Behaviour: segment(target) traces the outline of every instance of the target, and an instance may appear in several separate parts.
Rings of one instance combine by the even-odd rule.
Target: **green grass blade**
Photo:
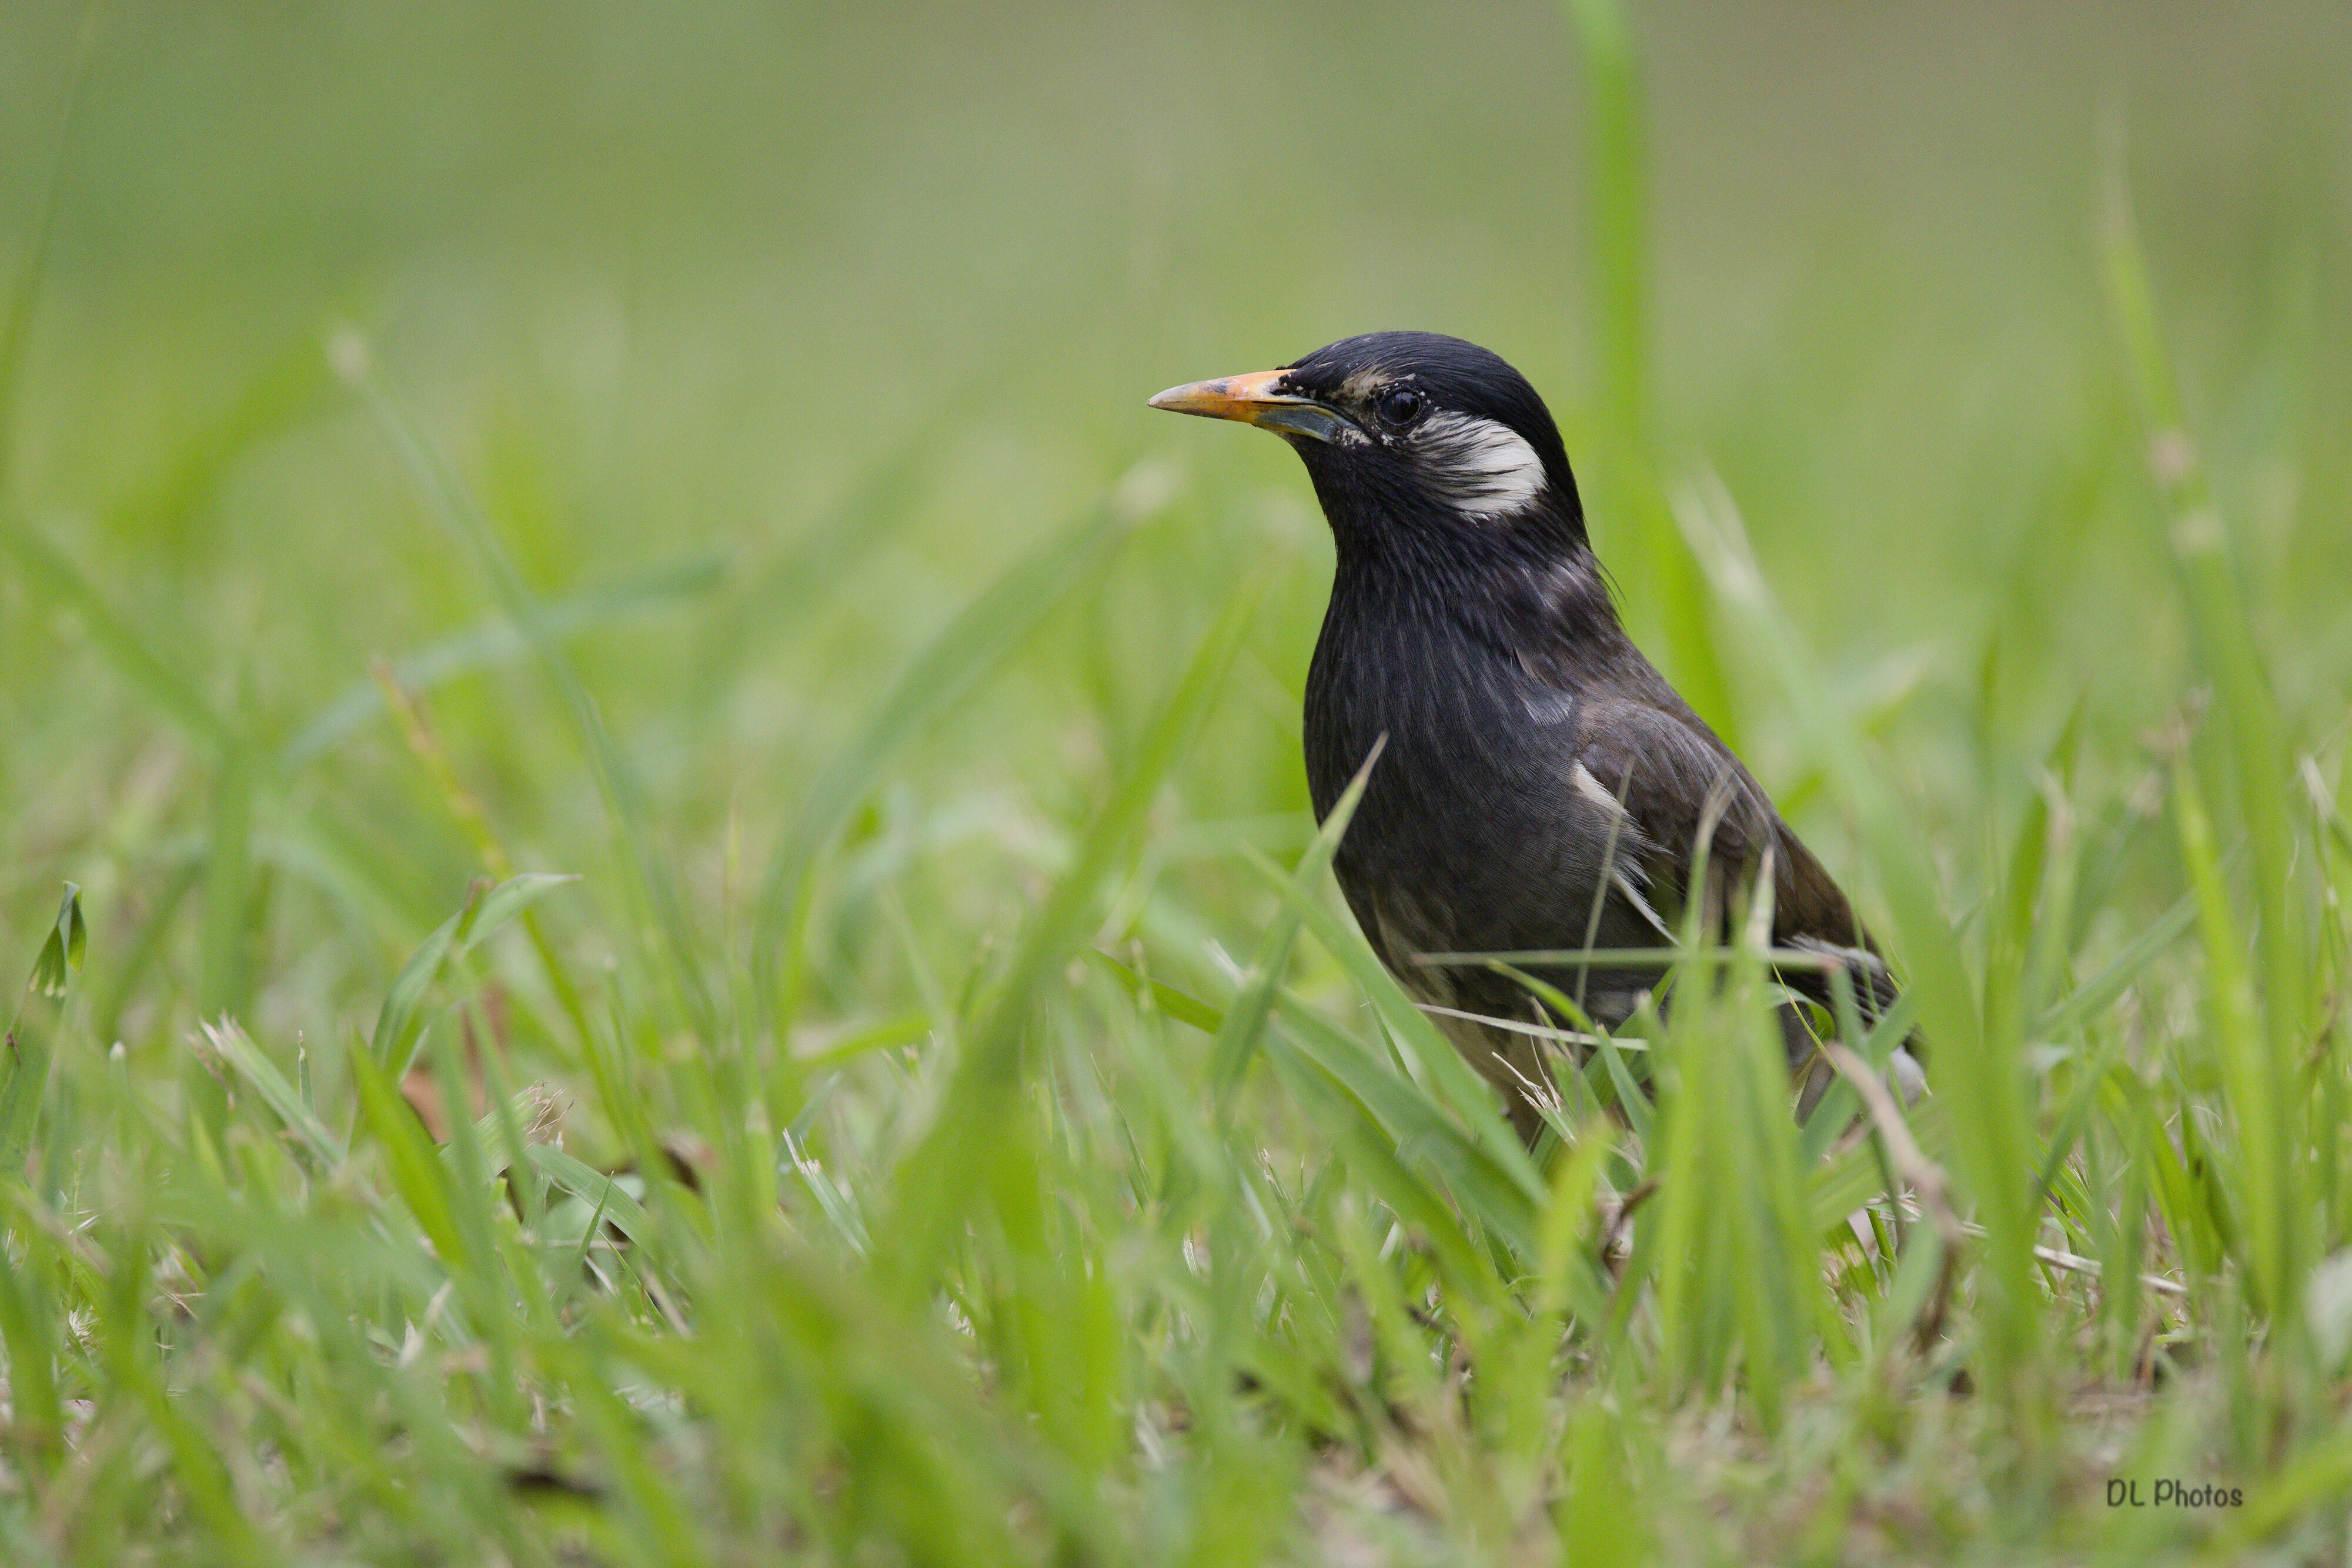
[[[1251,581],[1235,591],[1145,735],[1132,769],[1086,831],[1069,869],[1023,937],[984,1020],[974,1030],[930,1129],[900,1167],[888,1228],[892,1240],[879,1249],[905,1282],[926,1281],[974,1198],[988,1188],[972,1173],[995,1170],[1006,1124],[1017,1103],[1024,1036],[1045,977],[1059,972],[1084,943],[1105,876],[1137,831],[1162,780],[1202,726],[1247,632],[1262,587]]]
[[[1564,0],[1563,7],[1584,54],[1586,166],[1591,241],[1588,293],[1610,469],[1619,509],[1609,535],[1609,557],[1631,583],[1625,603],[1661,643],[1661,662],[1687,700],[1723,737],[1737,745],[1737,716],[1708,615],[1703,580],[1661,494],[1653,463],[1650,370],[1647,112],[1640,47],[1631,6],[1621,0]]]
[[[563,1192],[586,1203],[641,1246],[655,1241],[658,1234],[650,1215],[639,1202],[613,1180],[569,1154],[548,1144],[540,1143],[528,1145],[525,1155],[531,1166]]]
[[[205,1038],[226,1063],[261,1097],[271,1112],[311,1150],[323,1168],[331,1169],[340,1165],[347,1154],[341,1142],[319,1120],[302,1096],[234,1019],[224,1018],[216,1024],[201,1024]]]
[[[827,843],[874,786],[889,760],[915,734],[959,704],[1004,662],[1035,626],[1108,557],[1131,523],[1107,505],[1073,528],[1050,537],[1024,557],[953,619],[912,661],[856,740],[835,756],[812,785],[764,879],[754,926],[753,972],[761,1006],[790,1007],[798,936],[809,894],[809,882]],[[782,1040],[788,1019],[778,1019],[777,1035]]]
[[[1267,1057],[1291,1095],[1306,1107],[1314,1124],[1327,1132],[1351,1172],[1367,1184],[1399,1218],[1426,1239],[1452,1285],[1470,1302],[1501,1299],[1503,1284],[1486,1252],[1468,1236],[1441,1191],[1412,1168],[1389,1129],[1315,1059],[1291,1048],[1292,1037],[1284,1029],[1267,1036]]]
[[[2291,1087],[2311,1036],[2309,973],[2313,957],[2288,797],[2290,766],[2271,683],[2229,550],[2226,527],[2190,441],[2163,341],[2149,272],[2136,233],[2118,129],[2109,138],[2102,235],[2107,297],[2124,342],[2148,445],[2167,539],[2203,673],[2211,684],[2221,758],[2232,774],[2251,852],[2255,908],[2252,930],[2261,981],[2259,990],[2212,944],[2234,928],[2201,801],[2182,809],[2179,820],[2213,977],[2215,1025],[2231,1084],[2231,1107],[2245,1147],[2261,1302],[2290,1335],[2297,1330],[2284,1293],[2307,1260],[2311,1215],[2300,1197],[2295,1156],[2302,1120]]]
[[[699,554],[662,564],[547,603],[541,611],[541,629],[551,639],[567,641],[633,617],[689,601],[710,592],[722,580],[727,563],[721,555]],[[400,686],[419,694],[474,673],[503,666],[530,657],[533,649],[509,619],[500,615],[390,663]],[[364,676],[355,680],[298,730],[278,753],[277,767],[283,773],[297,772],[386,713],[383,688],[375,679]]]
[[[375,1052],[354,1039],[347,1056],[364,1122],[385,1154],[389,1178],[406,1209],[446,1266],[457,1268],[467,1256],[454,1215],[449,1181],[415,1115],[397,1092],[395,1082],[378,1063]]]
[[[2209,816],[2193,770],[2184,762],[2174,770],[2174,805],[2183,859],[2189,873],[2206,956],[2210,1040],[2242,1159],[2236,1173],[2243,1184],[2251,1254],[2247,1259],[2258,1304],[2273,1312],[2292,1311],[2288,1286],[2292,1267],[2288,1211],[2292,1185],[2284,1084],[2279,1081],[2263,1031],[2253,987],[2242,956],[2244,947],[2222,876]]]
[[[1221,1033],[1226,1015],[1216,1009],[1156,979],[1150,979],[1098,949],[1088,949],[1084,956],[1095,966],[1114,977],[1131,998],[1213,1037]]]
[[[1296,910],[1321,946],[1338,960],[1367,998],[1392,1039],[1403,1044],[1435,1087],[1447,1109],[1532,1202],[1539,1203],[1546,1189],[1525,1148],[1497,1108],[1493,1091],[1394,978],[1351,923],[1347,923],[1257,853],[1244,845],[1244,858]]]
[[[237,735],[201,695],[181,664],[160,655],[63,552],[28,521],[9,513],[0,513],[0,542],[47,601],[71,606],[122,677],[159,707],[193,739],[211,749],[226,752],[240,743]]]
[[[405,963],[384,996],[370,1041],[371,1051],[396,1082],[411,1065],[426,1023],[422,1006],[431,987],[452,961],[479,946],[548,892],[580,879],[572,874],[522,873],[495,885],[477,888],[463,907],[427,936]]]
[[[2193,893],[2186,894],[2163,915],[2143,930],[2097,974],[2044,1009],[2032,1023],[2030,1034],[2042,1039],[2063,1037],[2096,1019],[2123,994],[2156,957],[2189,929],[2198,920],[2198,905]]]
[[[348,330],[333,348],[340,363],[360,391],[404,469],[439,523],[475,558],[508,618],[536,654],[589,761],[600,795],[666,949],[667,977],[686,1016],[706,1041],[717,1043],[720,1033],[673,868],[656,853],[652,823],[635,772],[608,730],[573,665],[547,623],[545,609],[532,593],[499,537],[373,372],[365,342]]]
[[[20,1171],[49,1089],[58,1033],[66,1019],[65,1006],[73,977],[79,973],[87,942],[79,885],[68,882],[56,917],[45,937],[5,1038],[5,1086],[0,1088],[0,1170]]]
[[[1438,1176],[1474,1217],[1505,1241],[1532,1268],[1537,1262],[1538,1198],[1528,1194],[1517,1176],[1465,1132],[1412,1083],[1312,1010],[1286,998],[1280,1017],[1284,1037],[1297,1055],[1348,1097],[1390,1143],[1404,1167],[1424,1166]]]
[[[73,145],[101,11],[94,1],[84,8],[55,139],[31,230],[32,242],[0,313],[0,484],[13,480],[16,415],[30,329],[48,267],[55,238],[68,155]]]
[[[68,882],[63,894],[57,916],[38,953],[26,988],[30,992],[53,999],[64,998],[68,990],[71,977],[80,972],[87,949],[87,928],[81,909],[80,886]]]
[[[1823,685],[1767,586],[1728,497],[1717,489],[1687,493],[1679,511],[1717,594],[1769,667],[1855,819],[1895,920],[1892,946],[1919,1002],[1919,1019],[1930,1050],[1930,1081],[1951,1105],[1954,1162],[1988,1234],[1980,1257],[1988,1329],[1981,1342],[1990,1380],[2008,1396],[2030,1397],[2031,1368],[2041,1355],[2040,1299],[2031,1273],[2034,1241],[2024,1068],[2014,1032],[1989,1033],[1934,867],[1924,852],[1924,840],[1864,754],[1860,739],[1825,697]]]
[[[1221,1104],[1228,1103],[1269,1019],[1311,892],[1328,869],[1385,745],[1385,736],[1370,750],[1327,818],[1290,878],[1283,908],[1262,936],[1240,991],[1221,1022],[1213,1053],[1212,1082]]]

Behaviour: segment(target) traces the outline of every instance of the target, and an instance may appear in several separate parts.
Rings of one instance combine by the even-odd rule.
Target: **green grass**
[[[1276,9],[894,16],[481,11],[11,16],[0,204],[0,973],[31,978],[0,1004],[0,1562],[999,1563],[2305,1562],[2342,1557],[2352,1485],[2352,1166],[2341,1006],[2352,947],[2344,569],[2352,526],[2352,182],[2340,18],[2282,6],[2156,38],[2018,16],[1991,42],[1908,15],[1822,41],[1756,21],[1584,2],[1554,10],[1367,8],[1349,30]],[[1796,1124],[1759,943],[1688,956],[1678,1005],[1562,1072],[1535,1152],[1355,934],[1304,800],[1297,706],[1329,567],[1296,463],[1275,444],[1141,411],[1159,385],[1285,359],[1341,331],[1406,323],[1464,330],[1520,360],[1554,400],[1637,629],[1853,888],[1907,980],[1906,1013],[1849,1040],[1863,1082],[1912,1022],[1931,1043],[1931,1094],[1906,1109],[1843,1082]],[[2108,1507],[2111,1481],[2236,1488],[2231,1507]],[[2114,78],[2106,120],[2080,111],[2086,59]]]

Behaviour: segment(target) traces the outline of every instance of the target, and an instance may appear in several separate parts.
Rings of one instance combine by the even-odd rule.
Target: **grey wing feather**
[[[1583,742],[1571,771],[1570,785],[1588,795],[1603,789],[1639,829],[1653,901],[1679,914],[1689,896],[1688,881],[1703,828],[1715,817],[1707,846],[1709,915],[1720,936],[1730,913],[1731,893],[1744,879],[1760,873],[1769,844],[1773,881],[1773,942],[1853,960],[1865,978],[1861,1005],[1874,1016],[1893,999],[1893,987],[1874,946],[1856,924],[1848,900],[1820,862],[1785,824],[1755,779],[1696,716],[1637,703],[1602,701],[1586,708]],[[1828,982],[1808,970],[1785,977],[1794,988],[1829,1005]]]

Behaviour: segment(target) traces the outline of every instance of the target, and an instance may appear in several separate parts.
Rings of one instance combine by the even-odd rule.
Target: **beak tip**
[[[1171,388],[1147,400],[1147,406],[1156,410],[1264,425],[1278,412],[1310,401],[1278,390],[1282,371],[1269,371],[1208,379]]]

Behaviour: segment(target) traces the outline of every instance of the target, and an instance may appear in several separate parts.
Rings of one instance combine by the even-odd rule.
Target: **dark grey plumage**
[[[1276,372],[1175,390],[1154,404],[1273,425],[1301,455],[1336,539],[1338,570],[1305,693],[1305,758],[1317,816],[1326,816],[1381,737],[1388,738],[1335,862],[1339,883],[1369,941],[1416,998],[1459,1012],[1551,1023],[1524,989],[1489,970],[1416,965],[1414,955],[1437,951],[1659,947],[1681,931],[1698,834],[1715,813],[1703,909],[1727,914],[1733,887],[1769,872],[1776,944],[1853,953],[1864,974],[1864,1005],[1874,1014],[1893,993],[1843,894],[1735,756],[1657,673],[1624,632],[1587,539],[1579,496],[1556,425],[1528,382],[1497,356],[1460,340],[1423,333],[1382,333],[1338,341]],[[1440,1015],[1451,1037],[1504,1092],[1523,1134],[1538,1125],[1523,1089],[1542,1077],[1530,1037]],[[1659,977],[1655,968],[1559,968],[1545,975],[1604,1025],[1622,1024]],[[1829,1001],[1819,974],[1789,972],[1790,987]],[[1793,1011],[1785,1018],[1792,1055],[1811,1044]]]

